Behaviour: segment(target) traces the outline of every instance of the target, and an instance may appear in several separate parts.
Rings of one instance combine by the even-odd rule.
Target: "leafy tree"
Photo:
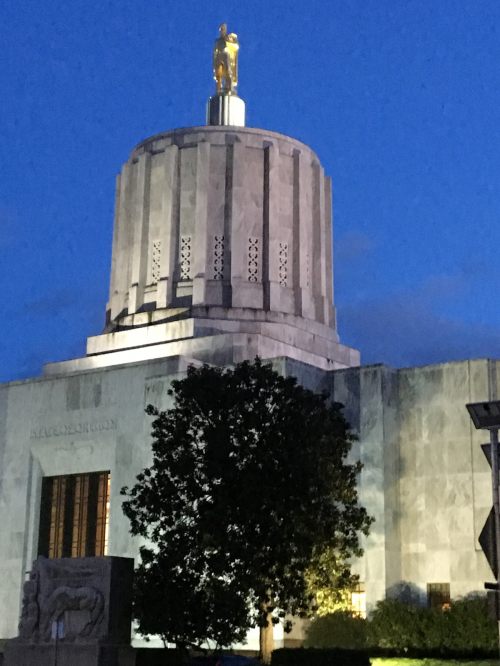
[[[206,578],[193,566],[188,566],[182,556],[184,550],[181,546],[178,553],[172,548],[155,551],[146,547],[141,550],[142,561],[135,573],[134,584],[134,608],[140,632],[144,634],[157,634],[161,636],[166,647],[167,642],[175,643],[182,653],[186,653],[189,646],[198,648],[204,643],[209,644],[211,640],[217,648],[245,638],[248,622],[248,604],[239,587],[234,581],[210,571],[210,578]]]
[[[349,569],[345,567],[345,558],[333,548],[329,547],[316,553],[305,575],[309,591],[314,600],[314,615],[320,617],[340,611],[349,611],[351,600],[351,586],[356,577],[351,576]]]
[[[233,369],[204,366],[200,368],[189,367],[186,378],[172,382],[173,407],[163,412],[149,405],[147,411],[153,418],[153,464],[138,475],[135,487],[121,490],[128,498],[122,505],[131,525],[131,532],[146,539],[137,573],[135,612],[142,633],[159,633],[164,639],[186,646],[210,639],[223,646],[240,639],[249,626],[261,626],[261,651],[268,657],[271,625],[291,615],[306,616],[314,609],[314,596],[311,592],[311,574],[317,587],[340,589],[352,583],[348,559],[360,553],[358,532],[367,533],[371,521],[358,502],[356,484],[360,463],[347,464],[346,458],[354,438],[337,402],[330,404],[326,395],[316,394],[298,385],[294,378],[281,376],[258,359],[236,365]],[[335,556],[335,571],[325,565],[325,552]]]

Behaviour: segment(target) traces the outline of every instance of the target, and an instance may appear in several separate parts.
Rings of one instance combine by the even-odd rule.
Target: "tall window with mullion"
[[[450,592],[450,583],[427,583],[427,595],[428,607],[443,610],[449,609],[451,601]]]
[[[108,471],[91,473],[49,477],[43,478],[42,489],[38,553],[50,558],[69,557],[100,556],[107,554],[109,516],[109,494],[110,476]]]

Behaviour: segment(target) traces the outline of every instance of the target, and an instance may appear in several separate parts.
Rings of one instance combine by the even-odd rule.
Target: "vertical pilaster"
[[[245,250],[248,244],[247,232],[244,226],[244,214],[242,196],[244,186],[243,147],[236,142],[227,147],[227,165],[231,172],[226,179],[226,184],[230,188],[227,194],[229,200],[227,206],[231,229],[231,284],[233,288],[233,299],[241,281],[246,280],[246,261]]]
[[[327,298],[327,282],[329,282],[331,273],[327,275],[327,257],[328,251],[327,246],[329,242],[327,232],[325,202],[325,176],[323,168],[319,165],[319,193],[319,243],[320,241],[319,250],[320,250],[318,259],[320,264],[320,297],[318,319],[326,324],[329,322],[330,316],[329,311],[332,303]]]
[[[263,154],[264,159],[263,170],[263,216],[262,243],[263,247],[262,258],[262,277],[263,299],[263,309],[269,312],[270,306],[270,288],[269,275],[270,253],[269,223],[270,217],[270,191],[269,182],[270,160],[270,145],[266,145]]]
[[[129,249],[130,229],[129,208],[128,204],[130,184],[130,163],[125,163],[120,174],[116,178],[115,211],[113,237],[112,260],[109,301],[109,316],[111,321],[122,313],[126,306],[125,301],[129,283]]]
[[[300,246],[301,242],[300,233],[300,154],[300,150],[293,150],[293,191],[292,214],[292,253],[293,275],[292,287],[294,291],[295,311],[295,315],[301,315],[301,276],[302,272],[301,261],[301,250]]]
[[[386,548],[385,491],[384,458],[386,451],[386,435],[384,429],[383,377],[384,367],[371,366],[360,370],[360,422],[359,439],[362,444],[359,448],[359,458],[364,466],[359,482],[359,497],[361,505],[369,508],[370,515],[376,520],[377,530],[371,530],[369,535],[361,540],[365,553],[362,561],[365,568],[364,579],[367,599],[382,599],[386,591]]]
[[[280,186],[279,163],[279,153],[278,148],[275,144],[271,144],[267,149],[268,153],[268,223],[269,227],[268,234],[269,238],[268,257],[268,262],[269,266],[268,273],[269,305],[269,310],[279,310],[280,306],[281,290],[279,282],[279,241],[281,240],[280,227]]]
[[[120,257],[119,244],[119,238],[121,231],[120,216],[121,175],[117,174],[115,184],[115,202],[114,215],[112,251],[110,283],[109,300],[107,306],[106,319],[106,323],[120,312],[120,301],[123,301],[123,291],[120,284],[118,283],[120,274],[117,271],[117,263]]]
[[[306,259],[306,248],[304,245],[304,239],[301,234],[301,184],[300,175],[301,155],[299,150],[294,150],[293,155],[293,192],[292,215],[293,243],[292,248],[293,276],[294,310],[295,315],[302,316],[303,290],[303,284],[305,281]]]
[[[325,265],[324,246],[325,242],[324,233],[324,180],[322,170],[319,163],[315,162],[312,166],[313,179],[312,188],[312,209],[313,213],[312,256],[313,257],[312,272],[313,279],[312,286],[315,314],[315,319],[323,323],[325,319],[324,307],[325,295]]]
[[[129,313],[137,312],[144,302],[144,290],[146,279],[148,244],[149,200],[150,154],[146,152],[139,156],[136,167],[137,173],[136,188],[131,206],[132,210],[132,217],[135,226],[131,260],[131,274],[130,278],[131,284],[129,291]]]
[[[163,160],[164,181],[162,195],[162,218],[161,231],[162,251],[160,259],[160,278],[157,285],[157,308],[166,308],[173,300],[173,286],[175,266],[175,256],[178,239],[178,219],[179,215],[178,194],[178,146],[170,145],[164,150]]]
[[[300,274],[299,278],[300,288],[300,310],[297,314],[306,318],[313,319],[315,315],[312,295],[313,291],[313,227],[312,204],[313,187],[311,181],[313,173],[309,155],[302,152],[297,156],[298,164],[298,181],[297,186],[298,190],[299,260]]]
[[[196,194],[193,257],[193,292],[192,301],[193,305],[204,304],[206,300],[206,285],[207,277],[206,272],[209,260],[208,253],[208,198],[209,176],[210,144],[206,142],[200,142],[197,147],[196,176]]]
[[[233,266],[232,247],[233,240],[232,217],[232,192],[233,170],[233,145],[226,145],[225,156],[225,169],[224,192],[224,205],[223,218],[225,246],[227,248],[226,255],[227,260],[226,277],[229,282],[229,290],[231,293],[232,287]]]
[[[325,262],[326,266],[325,270],[326,290],[326,306],[328,310],[328,315],[324,322],[336,329],[334,302],[334,282],[333,259],[333,235],[332,204],[332,182],[330,177],[324,176],[325,190],[325,232],[326,236],[325,253]]]
[[[230,269],[232,293],[232,307],[242,307],[244,300],[242,294],[246,280],[247,262],[246,250],[248,245],[248,232],[244,226],[244,212],[242,199],[244,184],[244,174],[243,153],[244,149],[238,142],[227,146],[227,167],[230,171],[226,177],[227,193],[226,212],[231,230],[231,238],[230,242],[231,252],[231,264]]]

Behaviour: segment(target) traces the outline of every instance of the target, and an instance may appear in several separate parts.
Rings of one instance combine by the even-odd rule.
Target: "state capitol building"
[[[39,554],[50,558],[104,555],[137,557],[138,549],[121,508],[120,488],[133,484],[137,473],[151,462],[150,418],[143,410],[150,403],[161,409],[169,406],[168,390],[172,379],[182,377],[189,365],[229,365],[259,356],[312,390],[328,390],[333,399],[344,404],[346,418],[359,437],[352,454],[364,464],[359,481],[360,502],[376,520],[363,544],[364,556],[353,567],[361,582],[351,602],[362,613],[408,584],[417,590],[422,602],[437,605],[482,588],[492,574],[477,540],[491,506],[490,471],[480,447],[485,436],[474,429],[464,404],[495,399],[499,383],[499,361],[481,359],[402,369],[360,363],[360,352],[339,341],[333,289],[332,222],[332,181],[320,163],[321,145],[310,147],[293,138],[269,130],[245,127],[245,105],[231,82],[218,80],[217,90],[207,105],[207,125],[165,131],[135,145],[117,177],[109,298],[102,335],[88,338],[85,357],[45,365],[42,376],[0,385],[0,609],[0,639],[16,636],[24,577]]]

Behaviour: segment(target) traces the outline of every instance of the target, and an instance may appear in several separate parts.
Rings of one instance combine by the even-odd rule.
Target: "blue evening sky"
[[[500,6],[499,0],[266,0],[215,2],[204,0],[42,0],[0,2],[0,296],[2,300],[2,329],[0,337],[0,381],[38,375],[44,362],[84,355],[85,337],[102,331],[109,278],[115,175],[138,140],[170,128],[203,124],[205,101],[212,92],[211,51],[219,23],[224,19],[241,40],[239,93],[246,100],[248,125],[282,132],[302,140],[315,149],[334,183],[335,287],[341,341],[361,349],[363,363],[384,362],[398,367],[482,356],[500,357],[500,271],[497,265],[500,243]]]

